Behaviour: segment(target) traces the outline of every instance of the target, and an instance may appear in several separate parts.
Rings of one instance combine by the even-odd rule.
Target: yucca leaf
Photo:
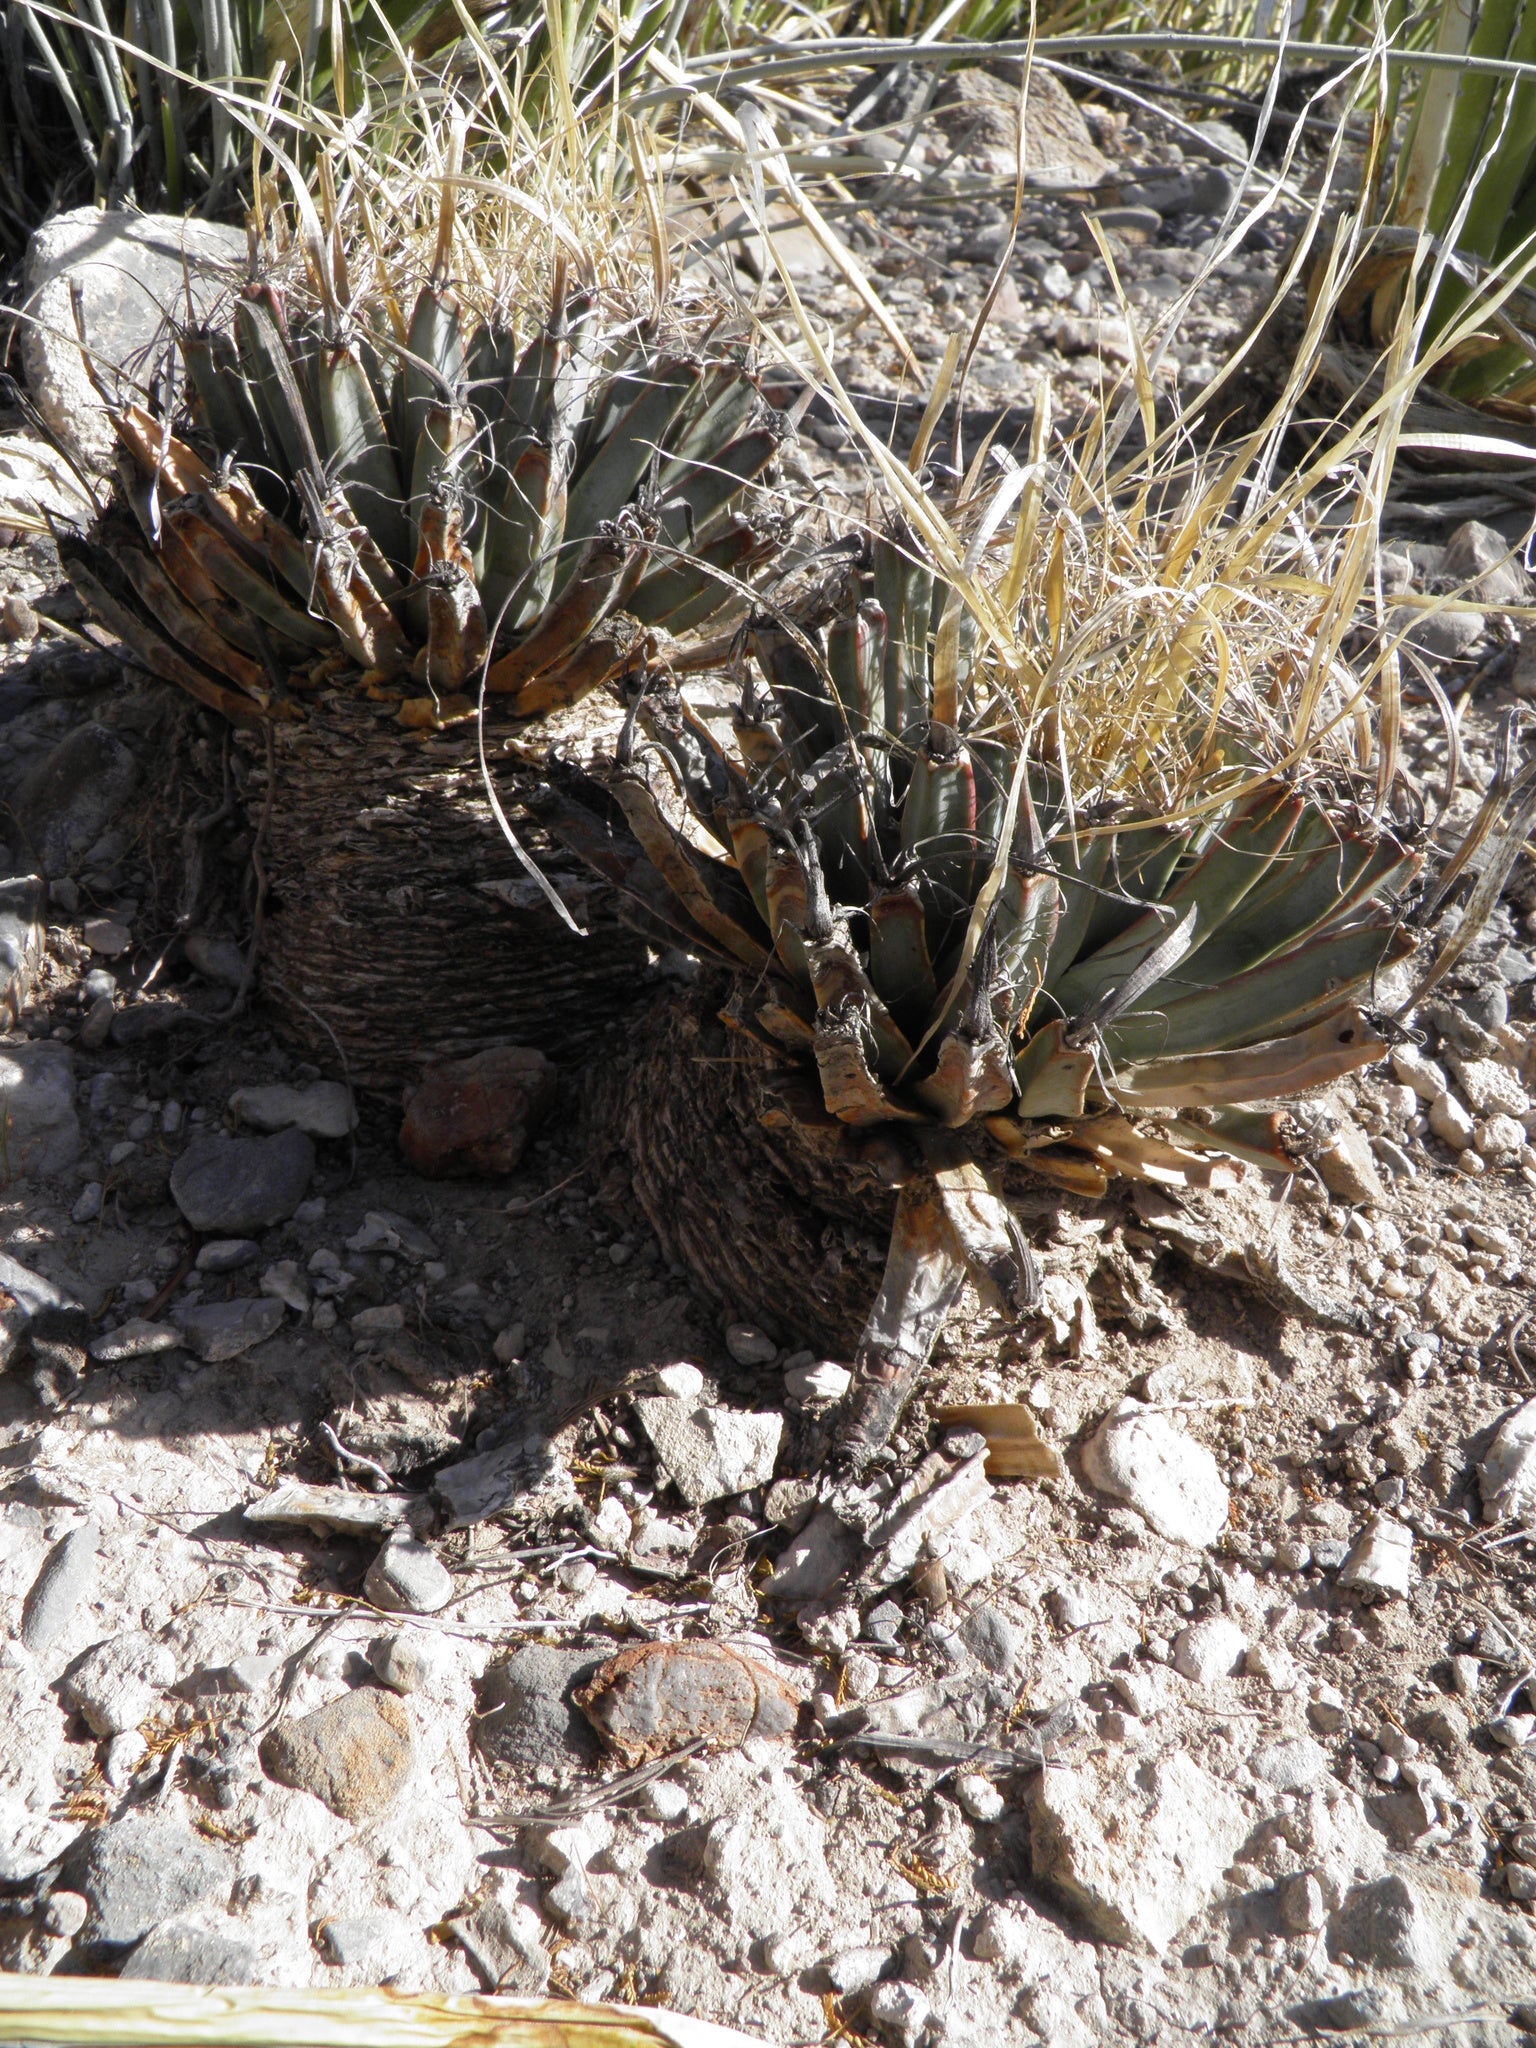
[[[1015,1112],[1018,1118],[1069,1119],[1083,1115],[1087,1089],[1096,1074],[1092,1050],[1066,1044],[1064,1021],[1057,1018],[1032,1035],[1014,1061],[1013,1069],[1018,1098]]]
[[[1306,1028],[1354,998],[1376,973],[1412,955],[1418,946],[1414,935],[1382,918],[1318,937],[1218,987],[1188,995],[1157,1010],[1121,1018],[1102,1034],[1106,1054],[1115,1067],[1152,1059],[1252,1045]]]
[[[415,552],[414,536],[406,512],[400,475],[373,389],[355,346],[324,351],[317,370],[327,476],[344,491],[353,514],[367,529],[392,567],[407,568]]]
[[[1298,1094],[1328,1084],[1385,1056],[1388,1047],[1355,1004],[1346,1004],[1321,1021],[1286,1036],[1245,1047],[1150,1060],[1115,1071],[1110,1083],[1114,1099],[1126,1108],[1216,1108]]]
[[[1265,789],[1252,798],[1219,828],[1213,844],[1164,894],[1156,908],[1142,913],[1120,936],[1079,962],[1063,976],[1053,992],[1068,1014],[1088,1010],[1133,973],[1165,939],[1172,924],[1181,920],[1189,908],[1196,907],[1200,916],[1195,951],[1217,931],[1284,850],[1303,812],[1302,800],[1285,790]]]
[[[673,418],[700,374],[696,366],[682,361],[659,364],[651,378],[589,460],[574,476],[567,495],[566,534],[578,544],[596,535],[604,523],[613,520],[628,502],[652,463]],[[556,591],[564,579],[557,571]]]

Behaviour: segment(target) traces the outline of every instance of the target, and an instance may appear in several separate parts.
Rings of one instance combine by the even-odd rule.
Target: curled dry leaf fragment
[[[985,1471],[989,1479],[1027,1478],[1039,1479],[1060,1477],[1064,1469],[1058,1452],[1041,1438],[1030,1407],[1015,1402],[948,1405],[937,1411],[940,1426],[976,1430],[987,1440]]]
[[[734,1748],[750,1737],[786,1737],[794,1727],[801,1702],[773,1671],[724,1644],[712,1642],[638,1644],[609,1660],[573,1698],[596,1729],[629,1767],[669,1755],[701,1737],[712,1750]]]

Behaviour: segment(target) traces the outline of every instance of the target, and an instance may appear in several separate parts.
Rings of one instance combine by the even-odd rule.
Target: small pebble
[[[204,1274],[221,1275],[241,1269],[255,1262],[261,1255],[260,1245],[252,1239],[235,1238],[209,1241],[200,1247],[196,1260],[196,1270]]]
[[[97,918],[89,921],[83,926],[83,936],[87,945],[93,953],[109,959],[119,957],[132,944],[131,933],[126,926],[109,918]]]
[[[997,1821],[1006,1809],[1003,1795],[992,1781],[979,1773],[964,1772],[956,1778],[954,1786],[955,1796],[963,1811],[975,1822],[986,1824]]]
[[[43,1916],[44,1931],[55,1938],[72,1939],[84,1926],[90,1911],[89,1901],[80,1893],[62,1889],[55,1889],[49,1893]]]
[[[370,1566],[364,1580],[364,1593],[375,1606],[389,1612],[412,1613],[436,1613],[453,1597],[453,1579],[429,1545],[405,1533],[398,1533],[385,1543]]]
[[[734,1361],[744,1366],[772,1364],[778,1356],[779,1347],[765,1332],[749,1324],[737,1323],[729,1326],[726,1332],[726,1346]]]
[[[106,1043],[115,1015],[115,1006],[111,995],[103,995],[94,1000],[79,1033],[79,1044],[87,1050],[99,1050]]]
[[[18,593],[10,592],[0,602],[0,641],[13,642],[28,641],[35,637],[39,629],[38,616],[29,601]]]
[[[88,1354],[95,1363],[117,1363],[176,1348],[182,1341],[179,1332],[168,1325],[133,1317],[114,1329],[93,1339],[88,1348]]]
[[[703,1394],[704,1376],[698,1367],[688,1362],[677,1362],[659,1368],[652,1377],[658,1392],[684,1401],[698,1401]]]
[[[350,1327],[355,1337],[368,1337],[398,1332],[404,1329],[405,1311],[400,1303],[389,1303],[361,1310],[350,1318]]]
[[[1277,1888],[1280,1918],[1288,1931],[1299,1934],[1314,1933],[1325,1925],[1327,1914],[1326,1902],[1318,1879],[1309,1871],[1291,1873],[1281,1880]]]
[[[102,1183],[93,1181],[87,1183],[76,1200],[71,1211],[71,1221],[81,1225],[97,1220],[101,1214],[104,1191]]]
[[[640,1797],[641,1810],[650,1818],[664,1825],[670,1825],[682,1819],[688,1811],[689,1801],[688,1795],[682,1787],[666,1779],[658,1779],[645,1788]]]
[[[1529,1742],[1536,1731],[1536,1715],[1518,1713],[1499,1716],[1487,1724],[1487,1732],[1494,1742],[1504,1748],[1513,1749],[1522,1747]]]
[[[1314,1728],[1321,1733],[1341,1733],[1348,1725],[1349,1716],[1341,1693],[1331,1685],[1320,1684],[1315,1687],[1308,1708],[1308,1715]]]
[[[881,1666],[877,1660],[863,1652],[851,1652],[844,1658],[842,1670],[843,1690],[847,1697],[856,1700],[866,1699],[879,1687]]]
[[[784,1380],[786,1396],[793,1402],[806,1406],[832,1403],[842,1399],[851,1384],[852,1375],[849,1369],[832,1361],[820,1361],[809,1365],[802,1365],[786,1370]]]
[[[574,1596],[586,1592],[594,1583],[597,1577],[597,1568],[590,1558],[574,1558],[562,1562],[556,1572],[557,1582],[563,1591]]]

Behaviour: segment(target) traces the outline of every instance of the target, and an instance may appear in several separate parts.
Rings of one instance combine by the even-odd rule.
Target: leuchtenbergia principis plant
[[[858,1463],[883,1446],[968,1277],[1014,1315],[1038,1301],[1039,1268],[1004,1195],[1020,1168],[1088,1197],[1119,1175],[1179,1187],[1231,1185],[1237,1161],[1291,1174],[1326,1142],[1327,1123],[1293,1100],[1382,1055],[1387,1027],[1371,1010],[1380,976],[1416,950],[1403,918],[1423,855],[1422,808],[1376,740],[1364,682],[1339,655],[1348,617],[1329,619],[1328,584],[1355,541],[1347,520],[1318,544],[1261,492],[1242,514],[1225,466],[1165,469],[1158,515],[1147,491],[1093,493],[1081,449],[1047,462],[1041,403],[1032,462],[982,490],[983,458],[942,508],[935,489],[923,500],[944,554],[899,519],[798,602],[758,611],[742,634],[739,693],[729,736],[654,681],[640,690],[602,795],[567,780],[544,814],[554,830],[735,976],[724,1016],[812,1084],[774,1095],[818,1150],[897,1191],[885,1273],[859,1341],[838,1443]]]
[[[720,317],[618,316],[602,292],[571,288],[565,259],[556,261],[549,316],[530,333],[494,312],[473,320],[450,285],[453,210],[445,201],[433,268],[397,327],[350,304],[340,250],[311,270],[310,304],[267,279],[244,288],[227,322],[185,329],[153,403],[115,403],[110,412],[124,451],[120,491],[89,536],[61,543],[70,572],[87,603],[148,668],[236,721],[301,718],[318,689],[342,687],[397,700],[401,724],[428,728],[471,712],[480,692],[510,717],[531,717],[573,703],[646,654],[648,637],[682,634],[709,618],[778,544],[778,523],[742,503],[771,465],[784,425],[763,402],[742,350],[716,341]]]

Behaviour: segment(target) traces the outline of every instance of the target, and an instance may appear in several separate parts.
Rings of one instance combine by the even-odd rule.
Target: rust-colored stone
[[[702,1737],[711,1749],[734,1748],[749,1737],[783,1737],[792,1732],[801,1702],[773,1671],[724,1644],[709,1641],[643,1644],[624,1650],[606,1663],[574,1697],[578,1706],[627,1765],[635,1766],[670,1754],[689,1742]]]
[[[431,1069],[410,1097],[399,1137],[402,1150],[415,1171],[432,1178],[504,1175],[513,1170],[553,1096],[557,1071],[543,1053],[529,1046],[494,1049]]]

